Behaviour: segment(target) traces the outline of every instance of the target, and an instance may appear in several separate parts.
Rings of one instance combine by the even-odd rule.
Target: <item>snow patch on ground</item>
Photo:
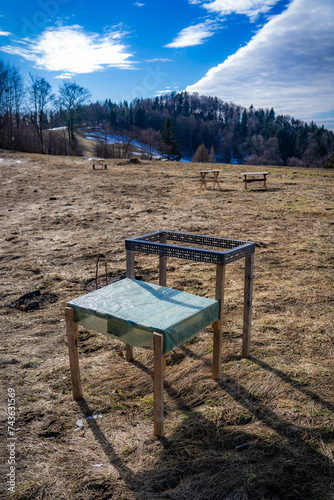
[[[106,133],[101,127],[98,132],[97,130],[92,131],[92,127],[86,127],[91,130],[87,132],[83,130],[86,139],[102,141],[108,144],[122,144],[122,135],[114,135]],[[156,150],[149,151],[149,146],[135,139],[131,140],[131,144],[139,150],[137,151],[133,151],[132,154],[137,156],[142,154],[147,155],[152,155],[152,159],[164,160],[165,158]],[[190,162],[193,160],[189,158],[181,158],[179,162]]]
[[[116,135],[108,134],[101,128],[100,131],[96,131],[87,133],[83,131],[86,139],[92,140],[96,140],[105,142],[108,144],[122,144],[122,135]],[[135,140],[131,140],[131,144],[139,150],[139,151],[131,153],[135,155],[139,155],[142,153],[147,155],[150,154],[149,147],[145,144],[138,141],[134,139]],[[152,150],[151,154],[153,159],[163,159],[163,156],[156,150]]]

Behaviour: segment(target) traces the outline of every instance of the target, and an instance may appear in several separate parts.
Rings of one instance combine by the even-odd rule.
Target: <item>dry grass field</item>
[[[109,160],[108,170],[96,170],[83,158],[56,157],[0,152],[1,190],[1,252],[0,256],[1,338],[0,362],[1,384],[1,498],[25,499],[204,500],[328,500],[334,498],[334,425],[333,230],[334,226],[333,171],[268,166],[268,189],[254,183],[245,191],[240,176],[245,167],[219,164],[221,189],[200,190],[199,173],[204,164],[153,162],[134,164]],[[243,303],[243,260],[227,266],[222,373],[220,382],[211,380],[212,329],[205,329],[191,341],[168,354],[165,376],[165,438],[159,439],[153,437],[152,351],[134,349],[135,362],[125,362],[125,345],[108,337],[79,327],[79,353],[84,399],[76,403],[72,398],[64,317],[65,302],[95,289],[97,255],[106,257],[108,283],[118,279],[125,273],[124,239],[164,229],[256,242],[251,357],[241,358]],[[216,270],[207,264],[171,259],[167,262],[167,285],[213,298]],[[16,391],[15,493],[8,492],[9,454],[7,401],[9,387]],[[158,258],[141,254],[136,257],[136,274],[157,284]],[[38,290],[40,295],[30,299],[31,310],[16,302],[22,295]],[[105,284],[105,270],[102,258],[98,271],[98,287]]]

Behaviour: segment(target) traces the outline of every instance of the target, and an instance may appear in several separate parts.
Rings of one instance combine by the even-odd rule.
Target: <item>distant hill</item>
[[[158,97],[116,103],[108,99],[103,102],[88,103],[89,91],[72,82],[64,82],[59,86],[58,96],[53,95],[51,86],[43,77],[35,77],[26,85],[18,69],[0,60],[0,148],[25,152],[37,152],[55,155],[90,155],[108,157],[125,158],[131,155],[140,155],[150,159],[191,160],[200,147],[202,154],[196,154],[196,160],[201,161],[260,165],[265,164],[296,166],[334,167],[334,133],[312,122],[308,124],[287,115],[276,115],[274,109],[256,109],[252,106],[248,109],[233,103],[224,101],[215,97],[202,96],[185,92],[173,93]]]
[[[216,98],[182,92],[178,94],[174,93],[152,99],[138,99],[131,103],[125,101],[117,104],[107,100],[103,103],[93,103],[82,107],[80,126],[84,128],[87,137],[87,130],[95,130],[94,139],[101,156],[118,156],[124,153],[145,154],[149,157],[158,157],[161,150],[161,132],[168,117],[172,120],[176,137],[184,160],[191,160],[199,146],[203,143],[209,152],[213,148],[216,161],[227,163],[241,163],[257,165],[266,164],[287,165],[292,166],[333,167],[334,159],[334,133],[313,123],[308,124],[287,115],[276,115],[274,109],[256,109],[252,106],[246,109],[233,103],[228,103]],[[56,122],[60,118],[55,115],[53,118]]]

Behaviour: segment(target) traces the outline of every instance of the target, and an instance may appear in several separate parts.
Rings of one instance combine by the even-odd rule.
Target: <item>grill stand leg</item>
[[[212,326],[214,331],[213,338],[213,354],[212,373],[212,377],[215,381],[220,378],[221,368],[222,337],[223,314],[224,292],[225,277],[226,265],[217,264],[216,273],[216,300],[219,300],[220,303],[219,318]]]
[[[126,277],[133,279],[135,278],[134,263],[134,251],[132,250],[127,250],[126,253]],[[133,353],[133,346],[126,344],[126,356],[125,354],[126,361],[130,362],[134,360]]]
[[[242,357],[248,357],[250,354],[251,328],[252,314],[253,281],[254,259],[254,253],[246,256],[245,261],[245,274],[244,297],[244,307],[243,330]]]

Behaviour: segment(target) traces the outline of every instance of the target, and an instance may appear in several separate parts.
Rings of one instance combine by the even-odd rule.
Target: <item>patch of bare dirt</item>
[[[333,171],[268,167],[268,190],[255,183],[244,191],[240,166],[219,165],[221,189],[200,190],[199,170],[213,165],[160,162],[118,164],[108,159],[108,169],[96,170],[82,158],[53,157],[3,152],[0,156],[1,184],[1,251],[0,255],[1,339],[0,361],[1,381],[1,427],[4,438],[1,449],[1,497],[8,498],[8,389],[14,388],[16,413],[15,499],[171,499],[212,500],[305,499],[328,500],[334,498],[333,353]],[[240,357],[243,313],[243,261],[227,266],[222,375],[220,382],[211,380],[212,331],[209,327],[191,341],[168,354],[165,376],[165,438],[153,438],[152,352],[134,348],[135,362],[126,364],[124,345],[100,334],[79,328],[79,349],[84,399],[77,404],[72,398],[64,318],[65,302],[122,277],[125,271],[124,239],[164,229],[256,242],[253,321],[251,355],[247,360]],[[212,297],[215,284],[215,269],[205,264],[169,258],[166,272],[169,286]],[[136,257],[136,274],[155,283],[158,279],[158,258],[141,254]],[[39,304],[29,310],[28,300]]]

